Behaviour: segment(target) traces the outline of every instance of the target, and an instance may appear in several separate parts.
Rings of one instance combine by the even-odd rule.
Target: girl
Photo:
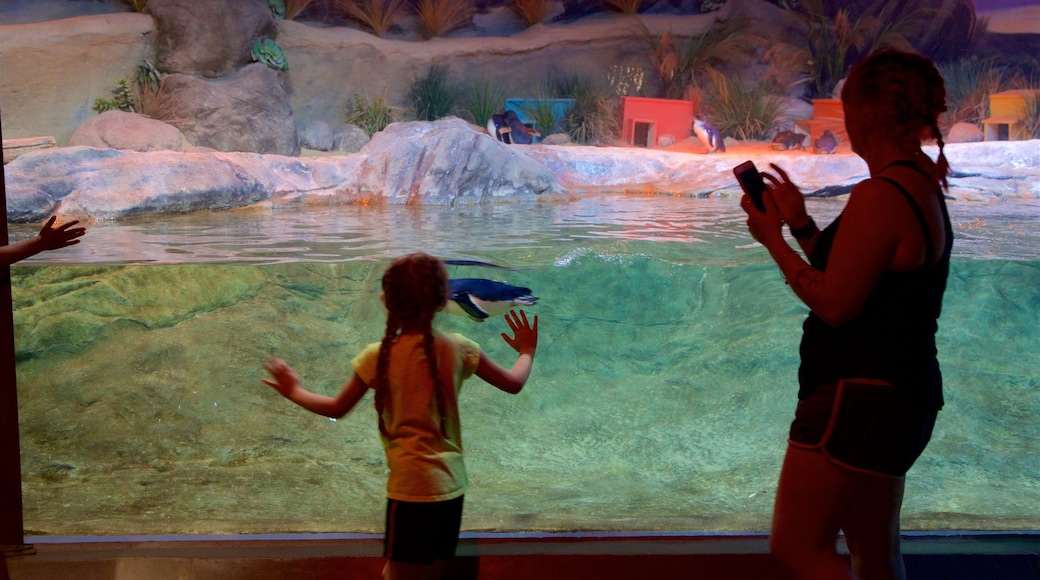
[[[420,252],[397,258],[383,276],[381,297],[389,313],[383,341],[371,344],[352,361],[354,373],[335,398],[305,391],[295,371],[283,361],[272,357],[263,367],[274,378],[262,380],[288,399],[317,414],[339,419],[351,410],[370,387],[374,392],[379,429],[389,468],[384,556],[388,559],[382,575],[387,579],[444,577],[456,550],[467,483],[457,400],[462,381],[473,374],[511,395],[521,391],[530,374],[537,345],[538,316],[529,325],[525,311],[511,311],[505,318],[515,336],[501,335],[519,356],[509,371],[495,363],[472,341],[460,335],[435,332],[432,325],[435,314],[447,305],[448,273],[442,261]]]

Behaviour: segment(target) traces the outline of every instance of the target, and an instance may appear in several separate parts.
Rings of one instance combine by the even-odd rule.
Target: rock
[[[572,143],[571,137],[566,133],[555,133],[545,137],[541,141],[542,144],[549,145],[568,145]]]
[[[177,119],[184,134],[193,144],[223,151],[239,151],[288,155],[299,155],[300,147],[292,111],[288,103],[288,95],[284,84],[287,80],[286,73],[275,70],[261,63],[253,63],[218,81],[209,80],[186,74],[170,74],[164,77],[163,94],[168,95],[167,114],[169,119]]]
[[[732,174],[733,166],[751,156],[760,167],[779,164],[808,197],[846,196],[853,185],[870,176],[865,162],[853,154],[814,155],[808,152],[773,151],[767,142],[753,148],[734,147],[729,153],[713,155],[633,147],[555,146],[537,144],[520,147],[501,143],[457,117],[430,122],[392,123],[355,154],[300,158],[250,153],[190,153],[167,151],[138,152],[82,147],[51,148],[24,154],[6,166],[8,217],[12,223],[38,222],[55,212],[63,219],[109,219],[150,214],[229,209],[260,204],[278,206],[362,203],[411,204],[470,204],[505,201],[529,201],[547,196],[646,191],[667,195],[737,197],[742,193]],[[1040,142],[1034,140],[952,144],[945,149],[952,168],[949,196],[956,201],[1040,200]],[[934,159],[939,151],[933,146],[923,149]]]
[[[366,158],[359,164],[358,195],[360,199],[382,198],[388,203],[466,204],[499,200],[532,200],[544,194],[563,193],[553,172],[524,152],[528,148],[506,145],[483,133],[475,131],[463,120],[453,117],[431,122],[394,123],[375,135],[360,153]]]
[[[339,152],[350,153],[354,153],[360,151],[363,146],[369,142],[371,138],[365,130],[353,124],[343,124],[333,132],[333,144],[330,150]]]
[[[297,130],[299,137],[300,145],[303,147],[320,151],[329,151],[333,149],[334,140],[333,131],[329,124],[321,120],[318,120],[305,123],[303,127],[298,126]]]
[[[952,126],[948,134],[945,139],[945,143],[973,143],[983,141],[984,137],[983,131],[977,125],[972,123],[958,122]]]
[[[675,139],[674,135],[668,134],[663,134],[658,137],[657,142],[657,147],[669,147],[675,143]]]
[[[84,121],[70,137],[69,145],[140,151],[172,150],[177,151],[182,150],[185,140],[184,135],[175,127],[166,123],[137,114],[116,110],[105,112]]]
[[[261,38],[276,38],[277,28],[272,13],[264,0],[149,0],[145,10],[155,18],[155,49],[157,57],[156,67],[164,73],[181,73],[213,78],[223,77],[252,62],[250,53],[255,42]]]

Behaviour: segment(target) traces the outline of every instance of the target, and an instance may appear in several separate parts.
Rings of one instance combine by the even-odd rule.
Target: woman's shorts
[[[459,537],[463,507],[463,496],[451,500],[432,502],[408,502],[388,499],[387,504],[384,543],[384,557],[393,561],[423,565],[432,564],[438,560],[448,560],[454,558]]]
[[[930,441],[938,410],[924,408],[908,394],[887,383],[865,379],[847,379],[821,386],[809,397],[799,402],[790,431],[790,443],[805,448],[821,448],[825,454],[834,461],[859,470],[903,477]]]

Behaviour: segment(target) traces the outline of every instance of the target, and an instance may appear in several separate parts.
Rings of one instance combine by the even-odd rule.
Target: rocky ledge
[[[771,163],[782,165],[809,196],[846,195],[853,184],[867,177],[867,166],[854,154],[815,155],[803,152],[773,151],[768,144],[734,145],[726,153],[709,155],[676,147],[671,150],[563,145],[505,145],[458,118],[437,121],[397,123],[378,133],[358,153],[319,157],[294,157],[251,153],[154,151],[142,152],[84,147],[51,148],[22,155],[5,167],[8,220],[14,223],[38,222],[55,213],[62,219],[101,220],[138,216],[253,207],[290,207],[304,205],[369,204],[429,204],[446,205],[525,201],[582,194],[632,192],[705,197],[734,197],[741,194],[731,168],[747,158],[764,167]],[[1040,197],[1040,141],[961,143],[947,146],[946,152],[954,171],[948,196],[959,201],[1035,200]]]

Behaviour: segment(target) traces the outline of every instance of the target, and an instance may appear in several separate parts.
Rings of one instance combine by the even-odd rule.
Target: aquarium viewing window
[[[727,151],[706,155],[690,134],[701,103],[618,93],[666,94],[654,62],[643,33],[624,40],[614,33],[616,21],[596,15],[594,34],[544,56],[556,25],[536,27],[508,39],[509,54],[486,50],[491,38],[379,39],[359,30],[278,21],[283,37],[242,66],[263,79],[293,80],[290,111],[278,119],[299,140],[298,122],[313,121],[306,138],[328,137],[329,149],[294,155],[211,148],[153,152],[66,147],[75,124],[34,157],[50,159],[51,148],[99,158],[89,171],[24,169],[34,158],[15,159],[23,185],[34,174],[55,178],[19,199],[49,200],[56,192],[109,187],[116,207],[160,182],[156,205],[184,196],[185,205],[162,213],[143,203],[115,218],[91,216],[83,243],[14,264],[0,291],[0,542],[19,544],[24,537],[219,536],[282,534],[380,534],[384,525],[386,466],[370,394],[347,416],[333,421],[292,406],[260,381],[269,355],[290,361],[311,390],[334,394],[351,374],[351,359],[386,332],[379,280],[392,258],[418,249],[452,261],[449,276],[491,278],[532,289],[542,337],[531,381],[518,396],[508,396],[472,377],[461,390],[460,409],[469,482],[462,528],[466,534],[767,535],[788,430],[796,402],[800,328],[807,314],[767,253],[750,237],[732,168],[746,159],[783,164],[815,194],[806,204],[821,228],[838,217],[851,184],[869,175],[846,141],[828,156],[772,148],[771,137],[727,140]],[[1040,319],[1040,212],[1035,183],[1021,176],[1032,162],[1006,161],[1037,142],[1018,143],[1020,125],[978,122],[989,142],[947,144],[959,196],[948,203],[957,241],[937,338],[947,397],[930,445],[908,476],[901,526],[910,533],[1027,532],[1040,529]],[[118,75],[147,75],[145,42],[155,30],[143,14],[123,14],[3,27],[0,49],[22,42],[21,60],[2,50],[4,123],[18,122],[20,139],[58,118],[98,119],[90,105],[107,98]],[[539,57],[560,68],[627,71],[608,97],[611,141],[523,146],[497,142],[479,124],[458,116],[365,129],[360,125],[407,102],[430,62],[469,63],[479,75],[498,70],[511,107],[552,120],[591,110],[585,100],[538,100]],[[512,360],[500,316],[482,322],[443,312],[436,328],[467,335],[498,361]],[[788,120],[817,131],[842,125],[840,100],[818,99]],[[350,120],[373,148],[347,154],[317,120],[345,129],[348,104],[358,106]],[[62,27],[96,29],[102,20],[123,45],[97,38],[81,53],[82,38]],[[4,220],[0,233],[13,242],[35,236],[40,223]],[[472,195],[424,200],[425,189],[444,183]],[[696,14],[681,21],[707,27],[715,16]],[[389,187],[399,199],[354,193]],[[29,96],[25,86],[43,86],[51,100]],[[414,130],[374,156],[403,126]],[[167,155],[168,165],[132,165]],[[660,36],[673,25],[650,17]],[[381,110],[383,84],[396,91]],[[394,63],[398,48],[415,53]]]

